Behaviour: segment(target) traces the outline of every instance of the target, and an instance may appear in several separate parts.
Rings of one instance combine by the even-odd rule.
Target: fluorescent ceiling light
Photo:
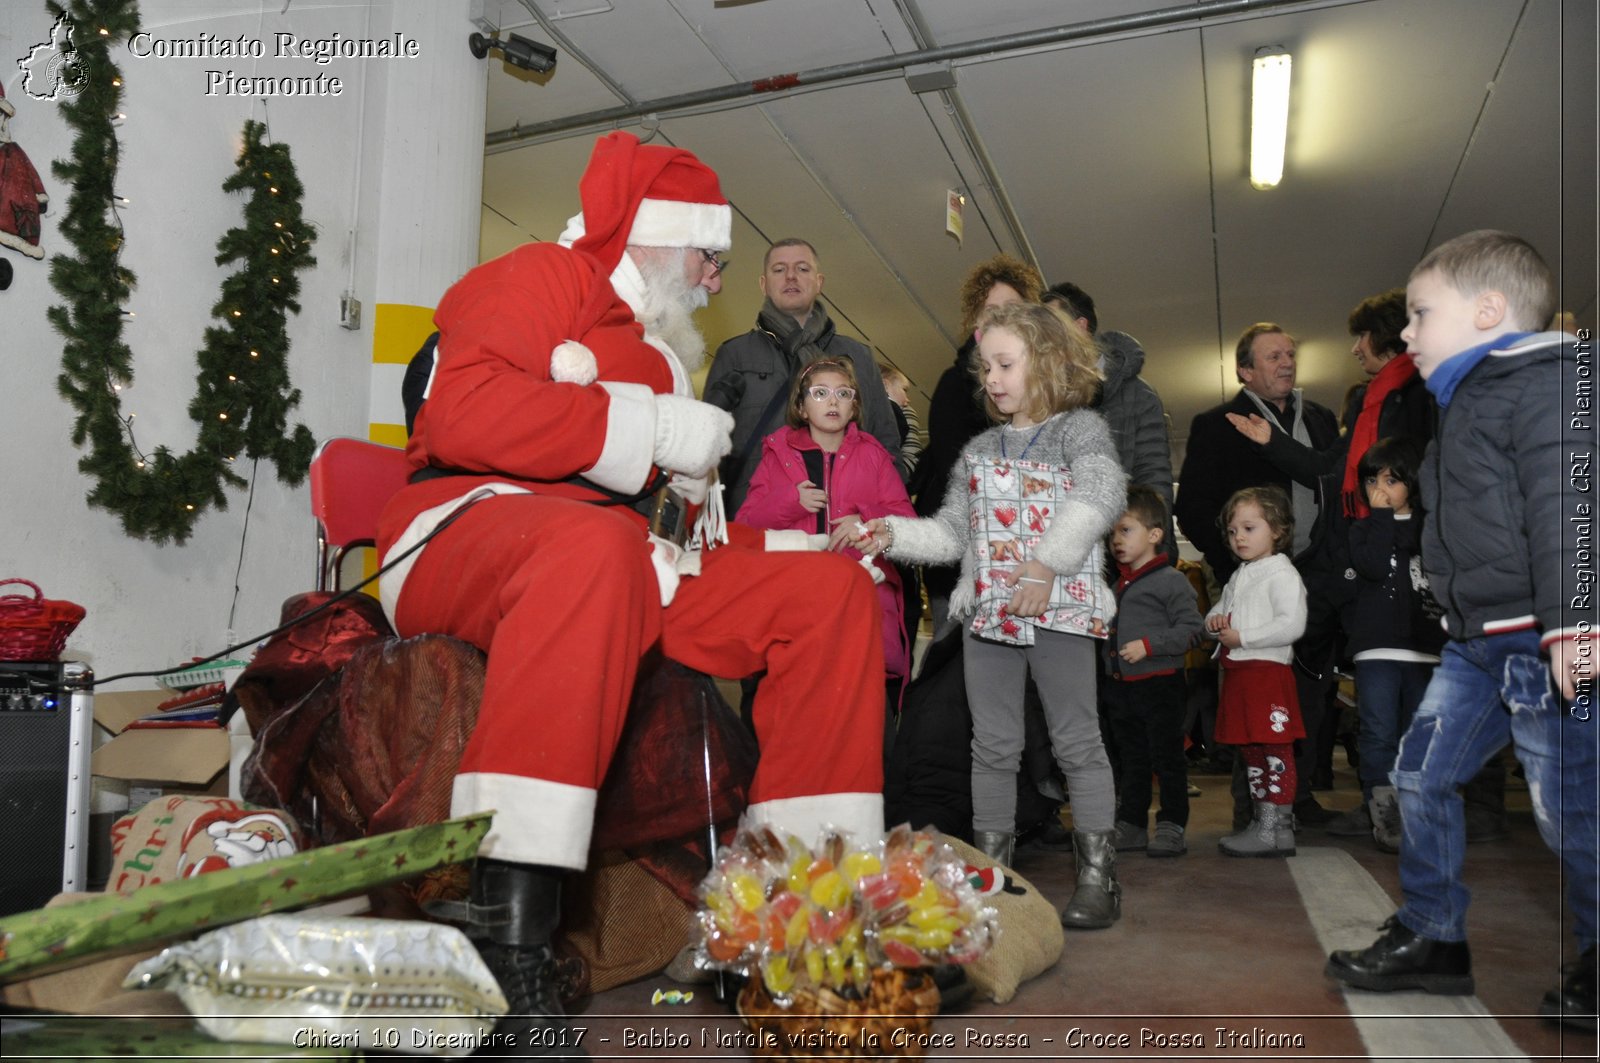
[[[1282,179],[1287,130],[1292,58],[1283,48],[1274,46],[1258,50],[1253,61],[1250,178],[1252,186],[1259,190],[1275,187]]]

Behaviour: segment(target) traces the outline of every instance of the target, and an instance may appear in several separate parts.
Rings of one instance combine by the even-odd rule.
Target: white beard
[[[636,263],[644,281],[643,306],[636,308],[636,316],[645,329],[670,347],[688,373],[694,373],[705,363],[707,344],[693,321],[693,312],[708,305],[709,294],[704,287],[689,284],[682,272],[682,251],[669,248],[672,254],[665,256],[636,256]]]

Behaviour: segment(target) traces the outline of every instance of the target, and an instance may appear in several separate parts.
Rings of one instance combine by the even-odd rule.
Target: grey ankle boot
[[[1225,855],[1241,857],[1277,857],[1295,855],[1294,834],[1290,825],[1290,811],[1288,807],[1259,801],[1254,804],[1254,817],[1245,830],[1219,840],[1219,848]]]
[[[974,846],[997,863],[1011,869],[1014,861],[1015,837],[1013,832],[993,831],[974,831]]]
[[[1077,879],[1074,894],[1060,916],[1062,925],[1070,929],[1100,929],[1110,927],[1120,916],[1120,886],[1116,874],[1115,830],[1100,831],[1074,831],[1073,836]]]

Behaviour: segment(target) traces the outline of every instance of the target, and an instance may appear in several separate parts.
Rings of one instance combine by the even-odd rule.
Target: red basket
[[[45,599],[40,588],[29,580],[13,578],[0,581],[0,587],[13,583],[23,584],[34,592],[32,597],[22,594],[0,594],[0,661],[21,662],[57,661],[68,637],[85,615],[84,608],[72,602]]]

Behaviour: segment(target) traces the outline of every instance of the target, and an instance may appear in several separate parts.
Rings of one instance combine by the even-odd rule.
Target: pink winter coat
[[[752,477],[746,498],[735,520],[757,528],[831,532],[833,518],[857,513],[863,521],[889,515],[916,516],[890,454],[877,439],[850,423],[838,451],[831,456],[822,451],[806,427],[784,427],[764,438],[762,460]],[[877,587],[882,610],[886,673],[892,678],[908,677],[910,656],[904,631],[902,585],[894,566],[880,556],[873,563],[885,578]],[[820,514],[807,511],[799,503],[798,484],[815,478],[809,473],[803,453],[809,451],[821,455],[823,473],[820,485],[827,495],[827,506]],[[857,560],[863,555],[848,546],[844,552]]]

